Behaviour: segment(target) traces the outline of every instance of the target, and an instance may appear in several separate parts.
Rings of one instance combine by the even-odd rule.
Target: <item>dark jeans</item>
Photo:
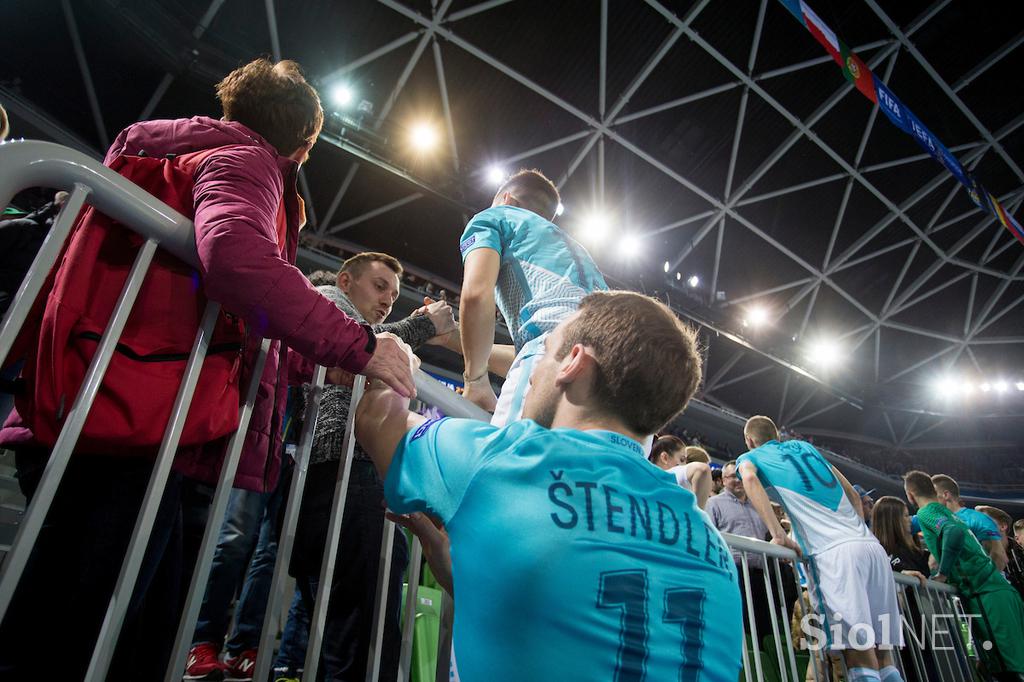
[[[354,460],[352,467],[326,621],[321,658],[325,679],[335,682],[364,680],[370,647],[379,560],[384,524],[383,488],[372,464],[364,460]],[[322,554],[338,462],[327,462],[310,467],[292,564],[299,589],[309,613],[313,613],[319,576],[319,558]],[[379,679],[386,682],[396,679],[401,642],[400,616],[402,581],[409,560],[407,544],[403,533],[395,531]],[[316,561],[310,561],[307,554],[299,554],[309,546]],[[314,547],[318,541],[321,551],[317,554]]]
[[[291,603],[282,635],[279,649],[274,662],[274,670],[287,671],[289,677],[299,677],[298,672],[303,669],[306,652],[311,614],[307,609],[301,590],[296,589]]]
[[[0,631],[0,679],[26,679],[42,676],[71,680],[84,677],[131,536],[152,469],[152,461],[137,458],[75,455],[69,463]],[[107,680],[159,680],[166,670],[178,620],[178,596],[181,568],[180,478],[172,473],[161,502]],[[36,490],[49,453],[20,451],[15,458],[21,490],[30,501]]]
[[[278,510],[287,487],[280,482],[286,477],[281,476],[274,491],[262,493],[235,488],[231,491],[213,560],[192,643],[213,642],[219,649],[228,630],[231,604],[241,579],[241,586],[235,610],[235,627],[225,647],[232,656],[257,647],[272,580],[277,553],[278,531]]]

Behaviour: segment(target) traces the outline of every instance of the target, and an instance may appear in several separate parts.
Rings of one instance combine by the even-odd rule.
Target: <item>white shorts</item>
[[[496,408],[491,420],[491,424],[500,427],[521,419],[525,398],[529,388],[530,375],[536,362],[544,355],[544,340],[546,333],[527,343],[517,354],[506,376],[497,400]]]
[[[878,542],[872,540],[845,542],[813,557],[810,563],[808,589],[814,607],[823,618],[822,628],[827,632],[828,648],[838,650],[850,648],[860,650],[876,647],[886,649],[903,646],[902,623],[890,561],[886,552]]]

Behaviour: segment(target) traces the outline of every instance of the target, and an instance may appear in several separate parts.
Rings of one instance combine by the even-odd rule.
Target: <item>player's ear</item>
[[[595,366],[595,360],[592,354],[581,344],[574,344],[562,360],[555,380],[557,385],[564,388],[580,379],[585,375],[590,373]]]

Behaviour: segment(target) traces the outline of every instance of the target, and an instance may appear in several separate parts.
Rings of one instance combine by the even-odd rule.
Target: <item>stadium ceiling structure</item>
[[[236,65],[260,54],[297,59],[318,84],[328,113],[325,132],[300,180],[310,220],[304,242],[315,248],[361,244],[390,252],[449,281],[460,281],[457,239],[467,216],[490,202],[489,168],[541,167],[561,188],[566,210],[559,223],[586,244],[614,281],[658,295],[704,326],[708,360],[702,398],[741,414],[764,413],[803,433],[864,447],[920,453],[953,447],[977,452],[1021,447],[1024,406],[1024,249],[998,221],[975,206],[955,179],[857,93],[824,51],[777,0],[596,0],[592,2],[369,0],[306,4],[265,1],[259,13],[239,0],[150,0],[17,2],[9,34],[25,38],[49,25],[57,39],[5,42],[0,100],[24,130],[96,152],[119,130],[136,119],[216,113],[211,85]],[[1018,87],[1024,34],[995,7],[936,2],[808,0],[810,4],[1012,213],[1024,204],[1024,96]],[[433,154],[415,154],[405,142],[417,121],[431,120],[442,143]],[[596,219],[612,224],[613,242],[595,245]],[[808,354],[824,345],[839,362],[830,369]],[[329,94],[337,87],[351,88],[352,106],[335,104]]]

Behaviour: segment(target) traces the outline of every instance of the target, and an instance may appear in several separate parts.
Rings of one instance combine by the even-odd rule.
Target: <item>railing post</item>
[[[280,592],[277,587],[286,575],[294,542],[318,412],[326,371],[325,367],[319,365],[315,368],[310,392],[304,412],[304,421],[296,458],[283,525],[278,543],[278,552],[260,637],[256,664],[252,679],[262,681],[268,679],[272,659],[274,655],[274,642],[277,634],[275,624],[281,600]],[[318,601],[325,598],[321,590],[317,596]]]
[[[20,331],[65,243],[91,189],[83,184],[76,183],[71,194],[61,209],[56,220],[45,238],[3,319],[3,324],[0,328],[0,366],[5,362],[15,340]]]
[[[118,341],[157,248],[157,243],[150,238],[140,248],[107,326],[103,333],[82,384],[50,455],[36,491],[28,505],[11,548],[5,559],[0,584],[0,622],[4,618],[55,495],[100,386]]]
[[[341,455],[323,553],[314,610],[311,616],[304,668],[304,678],[315,681],[319,664],[325,626],[329,605],[338,548],[340,542],[355,446],[355,419],[356,409],[365,389],[365,378],[357,375],[354,380],[343,439]]]
[[[270,344],[270,339],[263,339],[252,369],[252,373],[240,411],[239,426],[226,445],[226,452],[214,498],[211,503],[199,553],[193,573],[185,606],[179,625],[171,657],[164,682],[177,682],[181,679],[194,633],[211,568],[218,538],[220,533],[255,403],[257,393],[265,366]]]
[[[106,677],[137,580],[167,482],[203,364],[220,310],[219,304],[209,300],[203,315],[153,468],[151,476],[113,594],[111,598],[85,678],[86,682],[102,682]]]
[[[790,603],[786,600],[784,587],[781,575],[781,561],[776,557],[773,558],[775,570],[775,580],[779,597],[778,603],[782,614],[786,615],[785,632],[785,636],[788,655],[788,660],[793,682],[804,682],[800,678],[796,662],[794,646],[792,639],[789,614]]]
[[[435,682],[449,682],[452,664],[454,605],[452,597],[442,587],[442,603],[438,642],[437,663],[435,673]]]
[[[747,611],[750,633],[751,633],[752,655],[754,662],[754,666],[758,680],[764,680],[760,653],[761,647],[758,637],[755,606],[753,601],[747,552],[743,551],[741,554],[741,563],[743,578],[743,585],[746,598]]]
[[[411,674],[411,660],[416,612],[418,605],[418,590],[421,570],[422,546],[417,536],[412,533],[410,547],[410,561],[407,573],[407,585],[402,622],[402,638],[397,679],[398,682],[409,682]]]
[[[377,682],[380,674],[383,637],[387,622],[389,593],[396,524],[385,518],[381,544],[374,612],[374,618],[371,630],[371,638],[365,682]]]

